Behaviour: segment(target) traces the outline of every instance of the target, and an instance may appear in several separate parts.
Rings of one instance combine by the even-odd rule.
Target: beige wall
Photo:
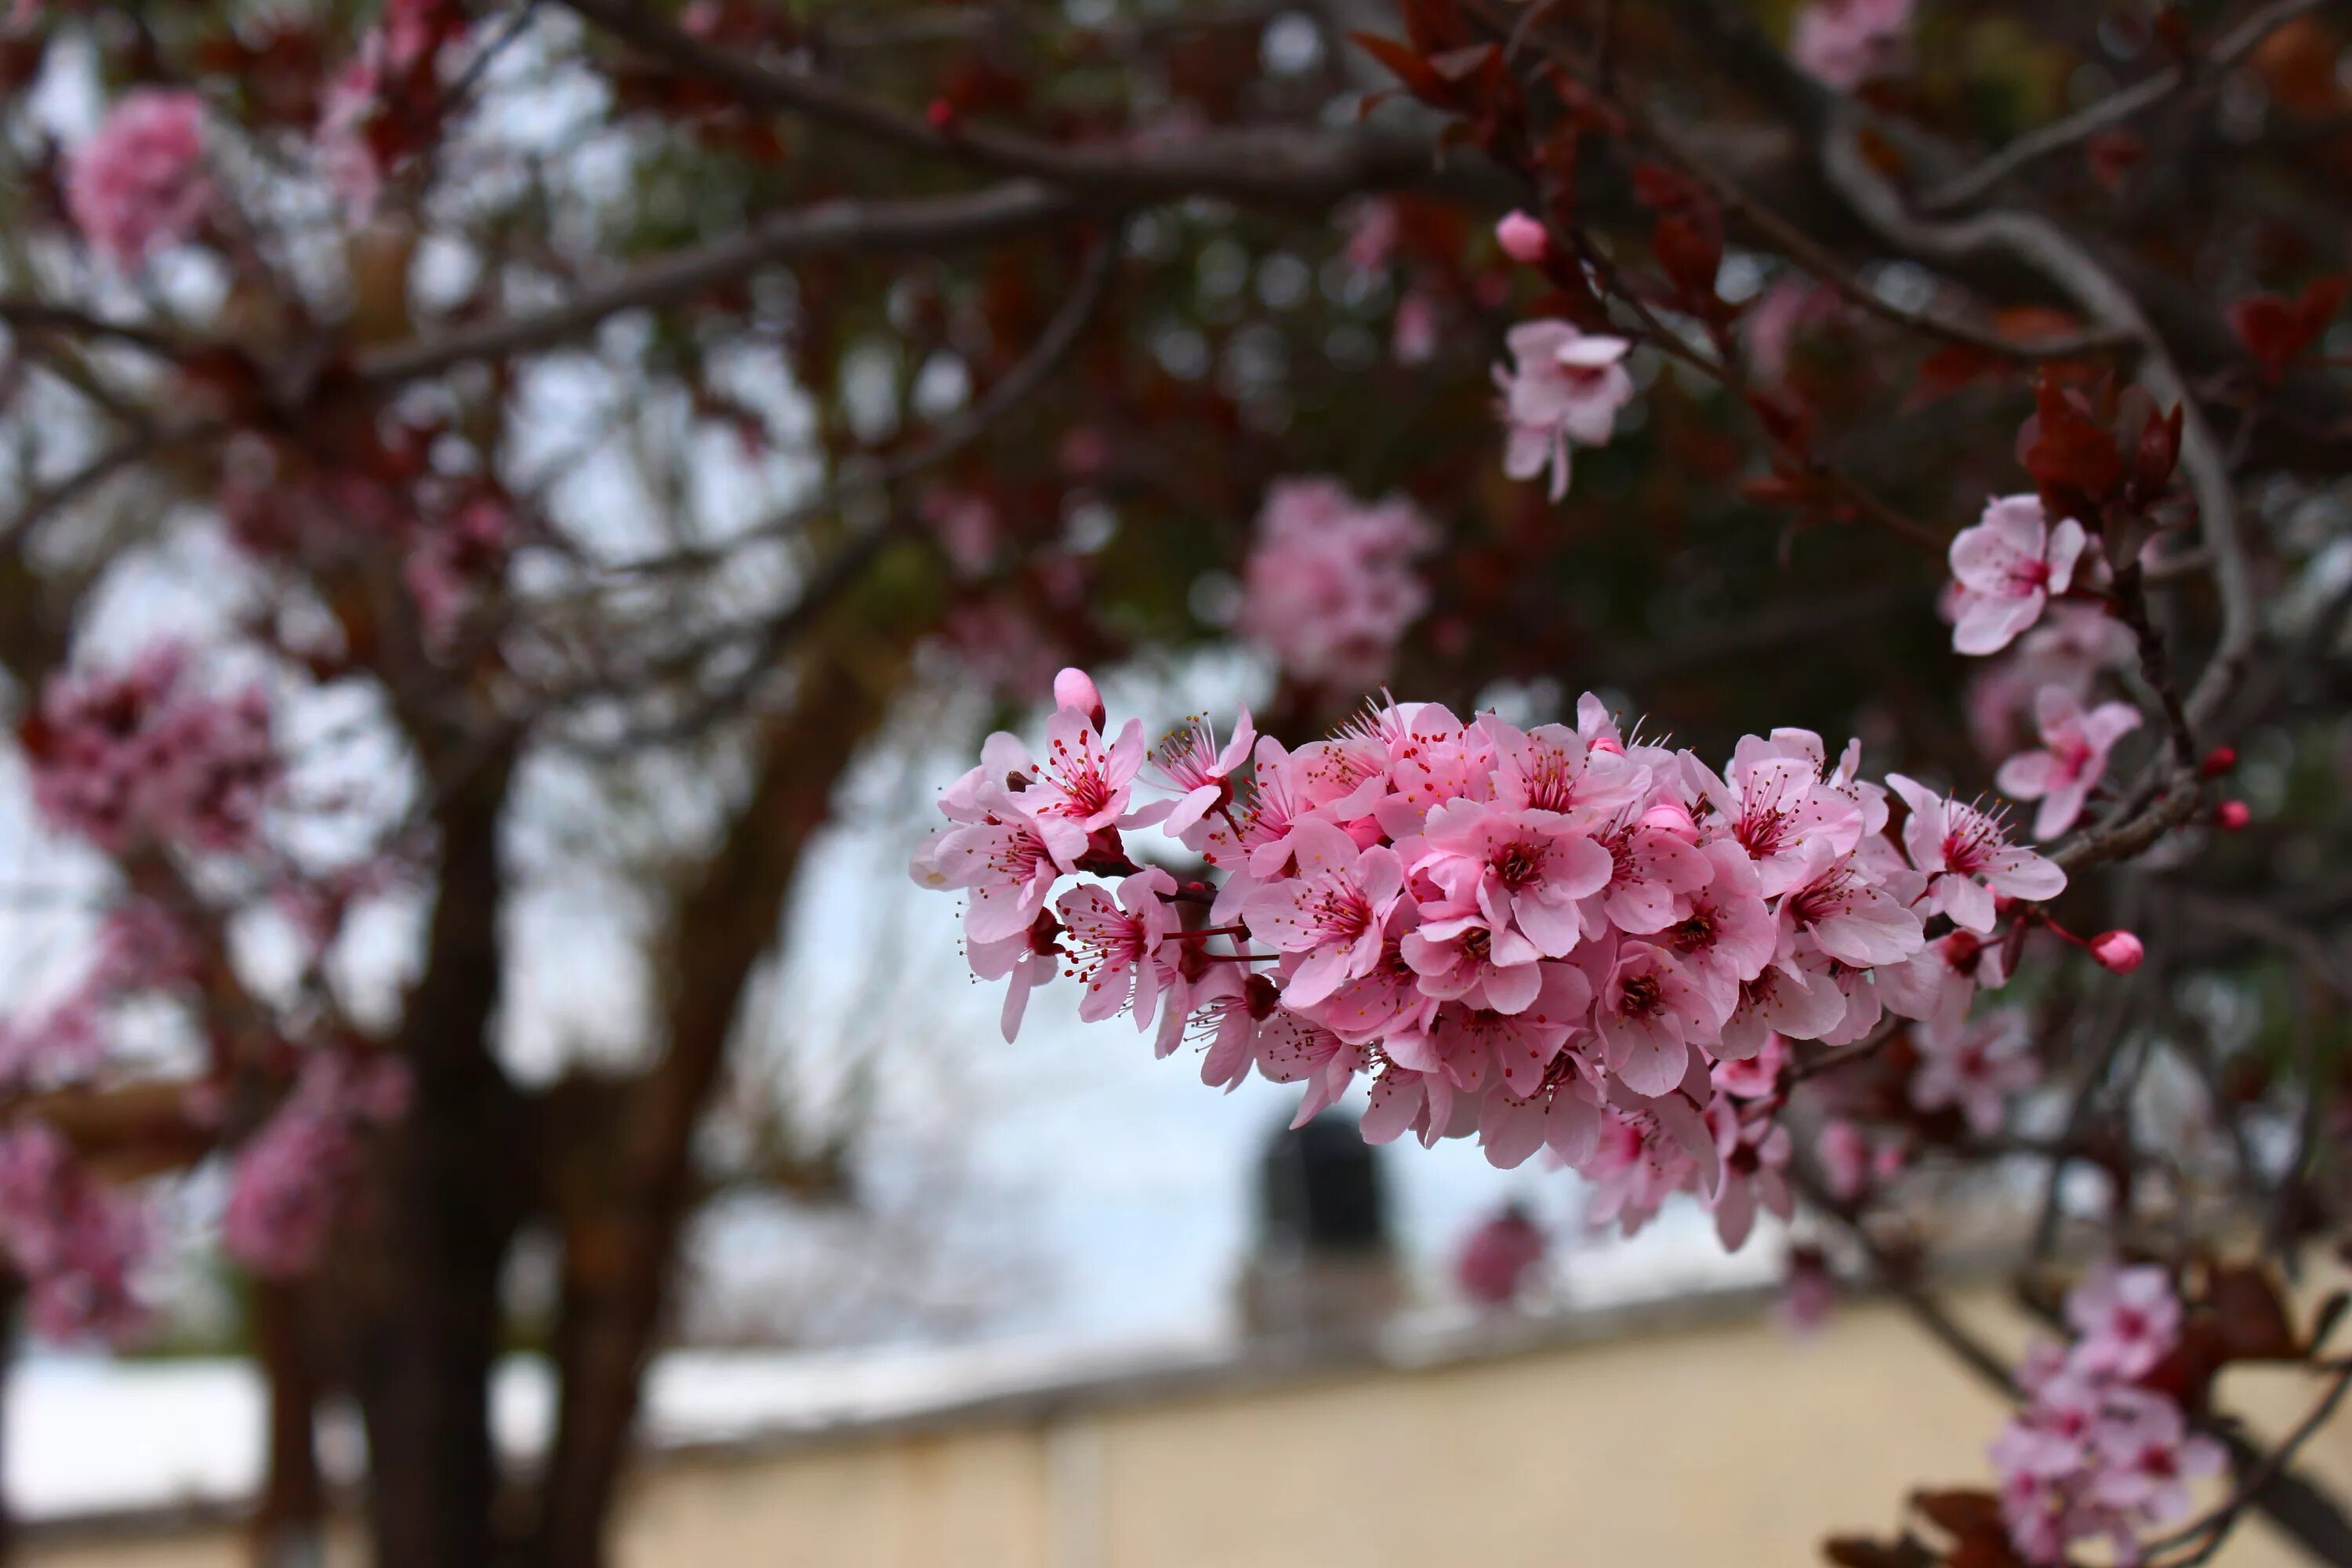
[[[1759,1568],[1811,1563],[1823,1531],[1888,1526],[1910,1486],[1979,1483],[2000,1408],[1890,1307],[1851,1310],[1822,1339],[1798,1343],[1762,1321],[1660,1333],[1427,1372],[1347,1377],[1078,1414],[1045,1426],[994,1425],[782,1454],[670,1462],[640,1478],[625,1521],[620,1562],[631,1568]],[[33,1552],[39,1568],[227,1568],[243,1561],[229,1541]],[[2292,1374],[2234,1374],[2224,1394],[2263,1430],[2281,1432],[2303,1413],[2301,1386]],[[2320,1435],[2306,1463],[2352,1493],[2352,1415]],[[2231,1568],[2286,1568],[2293,1556],[2250,1531],[2216,1560]],[[2014,1344],[2014,1322],[1989,1301],[1970,1310],[1987,1331]]]

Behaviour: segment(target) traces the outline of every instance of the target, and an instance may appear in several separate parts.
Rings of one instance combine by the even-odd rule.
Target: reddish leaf
[[[1661,214],[1655,224],[1652,245],[1662,268],[1675,286],[1681,302],[1696,313],[1713,318],[1721,310],[1716,286],[1722,260],[1724,243],[1720,223],[1711,212],[1696,207]]]
[[[2045,506],[2054,517],[2075,517],[2089,525],[2096,525],[2103,504],[2115,492],[2123,474],[2123,460],[2112,434],[2093,419],[2079,396],[2045,373],[2037,385],[2037,412],[2020,431],[2020,461],[2037,480]]]
[[[1432,101],[1443,101],[1447,98],[1446,84],[1436,70],[1419,54],[1402,42],[1363,32],[1353,32],[1349,37],[1398,77],[1414,95]]]
[[[1932,1568],[1940,1559],[1916,1537],[1907,1534],[1891,1542],[1863,1537],[1831,1537],[1822,1544],[1824,1560],[1842,1568]]]
[[[2147,159],[2146,144],[2128,132],[2110,131],[2093,135],[2084,144],[2085,161],[2093,175],[2105,189],[2112,193],[2119,189],[2125,175]]]
[[[2228,319],[2240,342],[2260,367],[2266,382],[2274,384],[2282,379],[2288,365],[2320,336],[2342,303],[2348,282],[2343,275],[2316,279],[2293,301],[2268,292],[2233,302],[2228,309]]]
[[[1910,1499],[1911,1508],[1948,1533],[1963,1541],[1987,1533],[2005,1541],[2006,1532],[1996,1495],[1978,1489],[1915,1492]]]
[[[1974,384],[1996,378],[2013,363],[1993,351],[1962,343],[1950,343],[1931,354],[1922,363],[1909,402],[1915,407],[1943,399]]]
[[[2215,1270],[2207,1293],[2207,1302],[2216,1317],[2221,1348],[2230,1360],[2298,1360],[2302,1348],[2287,1311],[2267,1271],[2255,1264]]]

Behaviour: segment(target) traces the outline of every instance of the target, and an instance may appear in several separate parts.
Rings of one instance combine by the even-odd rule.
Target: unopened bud
[[[2087,945],[2092,955],[2101,966],[2116,974],[2127,974],[2139,968],[2145,957],[2144,943],[2135,933],[2123,930],[2111,930],[2091,939]]]
[[[2213,824],[2221,830],[2234,832],[2246,826],[2251,817],[2250,809],[2244,801],[2236,799],[2221,801],[2215,807],[2212,814]]]
[[[2200,763],[2200,774],[2209,779],[2223,776],[2234,769],[2238,762],[2238,753],[2234,748],[2225,745],[2213,747],[2206,754]]]
[[[1097,687],[1084,670],[1072,667],[1063,668],[1055,679],[1053,689],[1057,705],[1062,708],[1076,710],[1087,718],[1098,732],[1107,723],[1107,710]]]
[[[956,128],[957,113],[953,105],[945,98],[934,98],[926,108],[925,118],[934,131],[942,135],[951,134]]]
[[[1507,256],[1522,264],[1533,265],[1541,261],[1549,250],[1549,235],[1542,223],[1523,211],[1514,210],[1498,221],[1495,232],[1498,244]]]

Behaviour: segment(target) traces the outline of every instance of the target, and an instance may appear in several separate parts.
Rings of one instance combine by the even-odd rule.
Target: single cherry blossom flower
[[[1254,937],[1284,952],[1307,955],[1286,981],[1285,1000],[1293,1009],[1311,1006],[1327,999],[1346,982],[1365,977],[1381,960],[1388,920],[1404,892],[1404,869],[1394,850],[1382,845],[1362,849],[1345,831],[1320,820],[1308,820],[1292,836],[1298,875],[1262,886],[1244,905],[1244,919]]]
[[[2065,1318],[2078,1338],[2067,1363],[2077,1375],[2137,1379],[2147,1373],[2177,1343],[2183,1314],[2166,1270],[2153,1265],[2121,1267],[2107,1265],[2095,1269],[2066,1297]]]
[[[1514,363],[1509,373],[1497,366],[1493,376],[1503,395],[1502,415],[1510,430],[1504,471],[1514,479],[1527,480],[1550,469],[1550,499],[1564,497],[1570,483],[1571,444],[1599,447],[1612,437],[1617,411],[1633,398],[1633,384],[1621,363],[1632,345],[1625,338],[1585,333],[1564,321],[1544,320],[1517,324],[1506,337]]]
[[[1089,884],[1063,894],[1055,907],[1065,932],[1064,950],[1076,961],[1071,973],[1087,991],[1077,1011],[1082,1021],[1096,1022],[1131,1011],[1139,1030],[1150,1031],[1155,1018],[1160,979],[1154,959],[1171,927],[1171,910],[1165,898],[1175,891],[1174,877],[1156,866],[1121,879],[1116,900],[1099,886]]]
[[[1162,785],[1179,796],[1161,826],[1171,837],[1184,838],[1208,814],[1229,805],[1234,797],[1233,774],[1248,760],[1256,736],[1246,708],[1242,709],[1229,740],[1220,749],[1212,724],[1198,716],[1163,740],[1151,757]]]
[[[1960,654],[1983,655],[1999,651],[2039,619],[2051,597],[2067,592],[2085,547],[2086,536],[2081,523],[2068,518],[2051,527],[2038,496],[2020,495],[1990,501],[1979,522],[1954,536],[1948,556],[1958,587],[1953,646]]]
[[[2121,738],[2142,726],[2142,714],[2130,703],[2109,700],[2086,712],[2074,694],[2061,686],[2045,687],[2035,700],[2041,748],[2018,753],[2002,763],[1996,775],[1996,786],[2017,800],[2040,800],[2032,835],[2044,842],[2063,833],[2079,818],[2092,790],[2105,774],[2110,752]]]
[[[1690,1041],[1707,1033],[1713,1008],[1703,987],[1661,949],[1638,942],[1624,943],[1597,997],[1596,1026],[1605,1047],[1609,1068],[1634,1092],[1649,1096],[1664,1095],[1681,1084],[1690,1071]]]
[[[2010,844],[2001,815],[1939,795],[1902,774],[1889,774],[1888,783],[1912,811],[1903,828],[1903,841],[1914,866],[1929,879],[1927,911],[1947,913],[1960,926],[1983,935],[1994,930],[1997,896],[2039,902],[2058,896],[2067,885],[2066,874],[2057,864],[2027,848]]]

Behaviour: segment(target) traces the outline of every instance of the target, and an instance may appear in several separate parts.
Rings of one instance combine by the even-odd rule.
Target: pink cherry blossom
[[[132,1194],[92,1176],[64,1137],[44,1122],[22,1120],[0,1133],[0,1250],[27,1288],[27,1314],[33,1331],[50,1342],[119,1341],[139,1327],[144,1317],[131,1278],[149,1250],[151,1235],[143,1207]]]
[[[157,247],[178,243],[193,233],[212,201],[213,188],[205,168],[204,102],[194,92],[141,87],[125,93],[111,109],[98,131],[71,153],[66,174],[66,208],[78,228],[94,247],[124,268],[136,265]]]
[[[2105,1266],[2092,1271],[2066,1299],[2066,1320],[2077,1337],[2069,1359],[2069,1368],[2079,1375],[2136,1379],[2148,1373],[2178,1342],[2182,1312],[2165,1270],[2151,1265],[2126,1267]]]
[[[1891,68],[1899,58],[1900,47],[1911,23],[1912,0],[1813,0],[1797,16],[1790,39],[1790,55],[1800,68],[1824,84],[1844,92]]]
[[[2063,834],[2079,818],[2092,790],[2105,774],[2111,751],[2123,736],[2141,727],[2140,710],[2126,702],[2109,701],[2085,712],[2075,694],[2061,686],[2045,687],[2036,699],[2036,716],[2042,747],[2014,755],[2002,763],[1996,776],[1997,786],[2014,798],[2042,802],[2033,823],[2033,837],[2045,841]]]
[[[1308,1082],[1308,1091],[1290,1125],[1300,1128],[1343,1096],[1355,1076],[1370,1067],[1370,1054],[1364,1047],[1344,1042],[1334,1033],[1297,1014],[1286,1010],[1276,1013],[1258,1037],[1256,1053],[1257,1068],[1267,1080],[1278,1083]]]
[[[1288,676],[1309,684],[1359,689],[1381,679],[1404,632],[1425,610],[1430,595],[1413,563],[1433,547],[1437,535],[1426,518],[1407,500],[1392,497],[1375,503],[1360,502],[1337,480],[1320,478],[1280,479],[1269,487],[1257,523],[1256,541],[1245,566],[1237,631],[1272,653]]]
[[[1008,1044],[1016,1038],[1032,992],[1037,986],[1050,982],[1059,972],[1061,926],[1050,912],[1041,910],[1027,929],[992,942],[966,942],[968,962],[979,979],[1009,981],[1000,1019],[1002,1032]]]
[[[1081,1020],[1094,1022],[1131,1011],[1139,1030],[1149,1030],[1155,1018],[1159,977],[1153,959],[1169,931],[1169,906],[1163,900],[1176,889],[1173,877],[1161,868],[1152,868],[1122,879],[1116,902],[1097,885],[1086,885],[1063,895],[1055,908],[1066,931],[1066,949],[1076,961],[1073,975],[1087,991],[1078,1010]]]
[[[1997,897],[2039,901],[2055,897],[2066,888],[2066,874],[2057,864],[2031,850],[2010,844],[2001,815],[1937,795],[1902,774],[1889,774],[1888,783],[1912,810],[1903,828],[1904,844],[1916,870],[1928,877],[1927,910],[1949,915],[1957,924],[1981,934],[1994,930]]]
[[[1473,1301],[1486,1308],[1507,1306],[1519,1296],[1528,1280],[1535,1275],[1549,1252],[1545,1234],[1525,1209],[1513,1203],[1475,1228],[1465,1239],[1455,1258],[1454,1277],[1463,1292]]]
[[[1054,761],[1041,765],[1009,731],[988,736],[977,764],[940,794],[944,826],[911,858],[920,884],[971,889],[964,944],[974,974],[1008,981],[1003,1025],[1016,1027],[1029,992],[1061,970],[1082,980],[1089,1021],[1129,1011],[1162,1057],[1194,1043],[1203,1082],[1231,1090],[1250,1076],[1307,1086],[1299,1114],[1310,1118],[1369,1076],[1368,1140],[1469,1138],[1504,1169],[1544,1151],[1592,1181],[1600,1219],[1638,1228],[1676,1191],[1698,1195],[1733,1246],[1750,1234],[1758,1211],[1785,1211],[1790,1041],[1837,1047],[1871,1037],[1887,1008],[1925,1020],[1909,1090],[1921,1110],[1954,1108],[1989,1130],[2037,1070],[2017,1017],[1967,1022],[1975,992],[2002,981],[2011,936],[1962,928],[1927,941],[1932,870],[1950,902],[2043,864],[1905,780],[1916,866],[1894,838],[1888,790],[1863,775],[1856,744],[1832,761],[1817,733],[1787,728],[1741,738],[1722,774],[1624,726],[1591,693],[1576,703],[1576,723],[1523,730],[1489,711],[1465,721],[1443,705],[1381,699],[1331,737],[1290,749],[1240,717],[1228,741],[1207,718],[1192,720],[1159,750],[1153,779],[1171,798],[1130,808],[1134,721],[1107,747],[1099,690],[1078,670],[1055,682]],[[1127,835],[1153,830],[1207,866],[1208,879],[1139,868]],[[1901,1142],[1859,1138],[1847,1163],[1885,1175],[1901,1168]],[[1082,879],[1045,910],[1063,877]]]
[[[966,924],[967,940],[974,943],[998,942],[1026,931],[1045,905],[1055,885],[1084,847],[1085,835],[1066,820],[1041,819],[1028,814],[1011,795],[992,786],[976,822],[940,832],[916,857],[909,869],[920,886],[969,889]]]
[[[1462,867],[1472,881],[1463,891],[1488,926],[1518,933],[1543,957],[1565,957],[1581,940],[1580,901],[1606,888],[1614,871],[1610,852],[1586,834],[1565,829],[1561,817],[1538,811],[1509,811],[1459,798],[1438,806],[1426,819],[1413,871],[1444,880],[1450,865]]]
[[[1633,398],[1633,384],[1622,362],[1631,346],[1626,339],[1585,333],[1564,321],[1544,320],[1517,324],[1506,337],[1514,367],[1494,369],[1494,381],[1503,395],[1502,415],[1509,432],[1504,471],[1514,479],[1527,480],[1550,469],[1550,497],[1556,500],[1566,494],[1570,481],[1571,444],[1599,447],[1612,440],[1617,411]]]
[[[2000,1502],[2012,1546],[2026,1562],[2049,1568],[2074,1560],[2071,1549],[2077,1541],[2103,1540],[2117,1563],[2138,1562],[2145,1532],[2178,1522],[2192,1511],[2189,1481],[2221,1476],[2227,1468],[2227,1452],[2218,1440],[2192,1431],[2177,1401],[2133,1381],[2154,1368],[2177,1337],[2181,1313],[2171,1282],[2160,1268],[2095,1268],[2066,1300],[2066,1318],[2079,1337],[2071,1348],[2036,1345],[2016,1374],[2028,1401],[1990,1446],[1990,1457],[2000,1474]]]
[[[1423,365],[1435,357],[1441,338],[1441,309],[1438,299],[1424,288],[1413,288],[1399,300],[1391,321],[1391,353],[1398,363],[1410,366]]]
[[[1751,1233],[1759,1209],[1784,1220],[1793,1214],[1793,1199],[1785,1176],[1791,1152],[1791,1139],[1786,1128],[1769,1119],[1744,1119],[1733,1100],[1718,1094],[1705,1112],[1722,1163],[1722,1177],[1710,1206],[1720,1241],[1727,1250],[1738,1251]]]
[[[2052,528],[2038,496],[2021,495],[1997,499],[1989,504],[1979,522],[1956,534],[1948,549],[1949,563],[1958,587],[1953,646],[1960,654],[1981,655],[1998,652],[2039,620],[2051,597],[2067,592],[2085,548],[2086,537],[2081,523],[2068,518]]]
[[[1263,888],[1244,905],[1244,917],[1252,933],[1281,952],[1308,955],[1288,977],[1284,995],[1292,1007],[1308,1007],[1329,997],[1344,982],[1366,977],[1381,960],[1387,921],[1404,892],[1404,868],[1394,850],[1384,847],[1361,847],[1342,830],[1318,820],[1303,824],[1293,837],[1297,876]]]
[[[356,1063],[337,1053],[320,1051],[306,1059],[294,1088],[267,1124],[241,1148],[234,1165],[230,1195],[222,1221],[225,1249],[259,1274],[284,1277],[305,1273],[320,1258],[345,1188],[358,1169],[361,1131],[366,1123],[394,1121],[405,1113],[408,1093],[404,1066],[394,1060]]]
[[[1998,1132],[2006,1119],[2009,1100],[2037,1082],[2041,1075],[2023,1012],[2011,1008],[1994,1010],[1969,1021],[1930,1020],[1914,1034],[1920,1059],[1908,1086],[1911,1103],[1922,1110],[1958,1109],[1973,1131],[1983,1137]]]
[[[1741,984],[1757,978],[1777,952],[1780,933],[1761,893],[1758,868],[1736,843],[1723,839],[1702,849],[1716,869],[1712,880],[1689,895],[1690,913],[1653,938],[1671,953],[1708,994],[1717,1028],[1727,1020],[1738,1002]],[[1717,1048],[1725,1056],[1739,1055],[1738,1049],[1727,1041]]]
[[[1209,813],[1225,808],[1234,799],[1233,775],[1249,759],[1256,737],[1247,710],[1243,709],[1227,742],[1220,749],[1212,724],[1197,716],[1164,739],[1151,756],[1161,786],[1177,793],[1178,800],[1161,825],[1169,836],[1182,838]]]
[[[269,701],[258,686],[222,698],[192,690],[187,655],[175,645],[159,643],[119,672],[51,678],[26,740],[37,805],[50,826],[79,835],[111,853],[145,842],[236,854],[255,847],[264,805],[278,784],[282,768],[271,739]]]
[[[1801,934],[1830,958],[1854,968],[1871,968],[1908,959],[1926,944],[1920,916],[1885,890],[1860,857],[1850,856],[1828,867],[1805,885],[1790,889],[1779,903],[1779,917],[1782,945],[1790,945]]]
[[[1689,1041],[1706,1033],[1711,1006],[1705,990],[1672,958],[1656,947],[1629,942],[1622,948],[1598,994],[1597,1029],[1604,1044],[1610,1069],[1636,1093],[1658,1097],[1674,1089],[1689,1074]]]

